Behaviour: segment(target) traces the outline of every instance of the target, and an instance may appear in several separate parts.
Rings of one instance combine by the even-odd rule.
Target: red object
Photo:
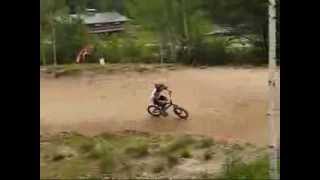
[[[84,61],[86,58],[86,56],[90,55],[93,49],[93,46],[91,45],[87,45],[87,46],[80,50],[77,56],[76,63],[79,64],[83,62],[84,62]]]

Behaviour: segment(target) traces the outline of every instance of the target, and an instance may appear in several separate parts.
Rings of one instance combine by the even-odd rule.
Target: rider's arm
[[[172,91],[168,89],[166,89],[171,96]]]

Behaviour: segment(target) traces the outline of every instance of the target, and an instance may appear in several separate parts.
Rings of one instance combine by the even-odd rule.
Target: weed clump
[[[192,156],[189,150],[188,149],[184,149],[180,154],[181,157],[184,158],[191,158]]]
[[[156,165],[152,170],[153,173],[158,173],[162,172],[165,168],[164,164],[160,163]]]
[[[143,144],[138,144],[134,146],[129,147],[125,149],[125,153],[135,158],[138,158],[146,156],[149,154],[148,147],[149,146],[145,143],[141,143]]]
[[[197,147],[200,148],[208,148],[214,145],[215,143],[213,139],[209,138],[204,138],[206,139],[201,139]]]
[[[268,171],[269,167],[269,162],[267,157],[263,157],[258,159],[253,162],[247,164],[239,160],[227,161],[223,175],[217,179],[242,179],[247,180],[245,179],[251,180],[266,179],[270,179]]]
[[[192,137],[188,136],[183,136],[185,137],[178,138],[177,140],[172,143],[168,145],[164,151],[168,153],[175,152],[188,146],[194,143],[195,141]]]
[[[177,156],[172,155],[168,155],[167,158],[168,163],[169,167],[172,167],[178,164],[179,161]]]
[[[213,157],[213,152],[209,150],[205,151],[205,152],[203,156],[204,160],[207,161],[212,159]]]
[[[90,152],[94,149],[95,145],[94,142],[91,141],[89,142],[90,141],[83,143],[80,147],[81,152],[86,153]]]

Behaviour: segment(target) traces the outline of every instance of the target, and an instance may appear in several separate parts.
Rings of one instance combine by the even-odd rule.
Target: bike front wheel
[[[187,112],[188,111],[180,107],[176,106],[175,106],[173,110],[176,115],[180,118],[183,119],[187,119],[189,117],[189,113]]]

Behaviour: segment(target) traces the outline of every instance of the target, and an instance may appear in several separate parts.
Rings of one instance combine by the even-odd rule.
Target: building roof
[[[104,12],[102,13],[90,13],[78,15],[75,14],[71,15],[70,16],[74,18],[80,17],[84,22],[86,24],[106,23],[115,22],[122,22],[130,20],[126,17],[116,12]]]
[[[228,35],[232,34],[233,29],[232,28],[232,27],[220,25],[216,25],[215,23],[213,30],[211,32],[207,33],[204,34],[207,35],[219,35],[217,36],[222,35],[222,36],[224,35]]]

